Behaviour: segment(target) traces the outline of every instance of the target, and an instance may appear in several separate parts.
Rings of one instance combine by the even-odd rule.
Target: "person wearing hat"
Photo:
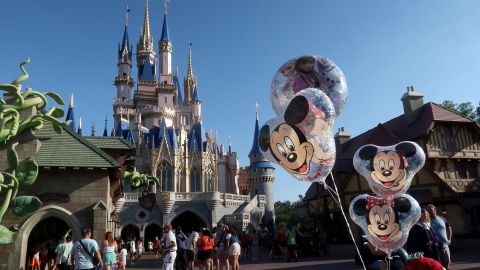
[[[57,246],[55,250],[56,256],[56,260],[55,264],[57,265],[57,269],[64,270],[68,270],[70,269],[71,261],[71,253],[73,245],[72,241],[72,237],[71,235],[67,235],[64,240],[66,240],[65,241]]]
[[[176,257],[176,255],[177,247],[175,234],[172,231],[172,227],[170,224],[166,224],[163,229],[165,238],[165,250],[166,254],[164,258],[163,259],[163,265],[162,269],[165,270],[174,270],[174,264]]]
[[[91,239],[91,229],[85,226],[82,230],[82,239],[74,243],[72,248],[71,265],[71,269],[81,269],[85,270],[89,269],[91,270],[96,269],[96,267],[102,268],[103,266],[102,259],[99,250],[99,246],[95,239]],[[95,258],[98,263],[96,265]]]

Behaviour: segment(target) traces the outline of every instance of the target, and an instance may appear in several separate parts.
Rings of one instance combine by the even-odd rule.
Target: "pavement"
[[[321,257],[313,257],[299,258],[299,262],[292,262],[288,263],[283,260],[266,258],[261,258],[257,260],[248,259],[240,262],[240,269],[253,270],[280,270],[284,269],[301,270],[309,270],[318,269],[335,270],[346,269],[359,270],[363,269],[362,267],[355,265],[353,258],[340,257],[333,255]],[[467,270],[480,269],[480,262],[479,249],[472,250],[466,250],[456,254],[454,254],[453,259],[452,270]],[[154,259],[152,254],[144,254],[141,259],[134,266],[127,262],[127,269],[146,270],[157,269],[161,269],[162,263],[159,259]]]

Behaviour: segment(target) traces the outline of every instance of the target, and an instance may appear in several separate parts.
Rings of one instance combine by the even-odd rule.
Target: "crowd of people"
[[[317,227],[309,234],[301,233],[299,224],[295,226],[287,225],[279,227],[274,240],[266,229],[260,233],[254,230],[248,232],[244,231],[239,234],[233,229],[225,225],[210,229],[206,228],[197,228],[186,234],[179,226],[174,231],[170,224],[166,224],[163,228],[163,232],[148,241],[146,250],[143,239],[130,238],[125,241],[120,238],[115,240],[113,233],[108,231],[100,245],[91,238],[91,230],[87,228],[82,228],[82,239],[73,243],[70,235],[66,236],[60,244],[50,241],[36,246],[29,261],[29,265],[32,270],[56,269],[60,270],[81,269],[95,269],[99,267],[108,270],[125,270],[127,266],[127,257],[129,265],[135,265],[145,251],[154,254],[154,258],[159,260],[159,268],[169,270],[192,270],[196,267],[201,270],[240,270],[240,260],[249,258],[255,260],[262,256],[278,256],[289,262],[293,260],[298,261],[298,255],[297,250],[301,244],[308,245],[307,249],[317,251],[317,255],[324,255],[327,239],[325,231]],[[417,269],[422,265],[430,267],[420,269],[450,269],[450,248],[452,237],[452,230],[446,219],[438,215],[435,206],[431,204],[423,208],[420,220],[411,228],[406,245],[393,253],[390,260],[385,259],[387,254],[373,246],[365,239],[360,248],[362,258],[366,264],[368,269],[375,270],[392,269],[390,270]]]

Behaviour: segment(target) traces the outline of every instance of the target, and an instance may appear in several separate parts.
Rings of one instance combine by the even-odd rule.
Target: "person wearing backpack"
[[[65,242],[58,245],[55,251],[57,255],[56,257],[56,261],[57,269],[62,270],[68,270],[70,269],[71,257],[71,253],[73,245],[72,240],[72,236],[69,235],[65,237]]]
[[[92,270],[96,269],[97,267],[101,269],[103,265],[102,259],[99,251],[99,247],[97,241],[91,238],[91,232],[92,232],[90,228],[84,227],[82,230],[82,237],[79,241],[75,242],[72,248],[71,265],[71,270],[75,269]]]
[[[198,259],[200,262],[200,270],[202,270],[204,265],[207,270],[211,270],[212,268],[212,258],[214,245],[214,241],[209,230],[207,228],[203,228],[201,236],[198,241]]]
[[[296,262],[298,259],[296,248],[297,243],[296,242],[296,233],[294,229],[293,229],[291,225],[287,225],[287,234],[286,232],[287,240],[287,262],[290,262],[293,256]]]

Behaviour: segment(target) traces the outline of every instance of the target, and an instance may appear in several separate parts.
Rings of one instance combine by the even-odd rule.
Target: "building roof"
[[[432,102],[423,105],[413,112],[416,117],[410,125],[408,122],[409,115],[403,114],[373,128],[351,139],[342,146],[342,151],[337,154],[336,163],[334,169],[342,171],[353,169],[352,159],[356,151],[362,146],[370,143],[383,146],[395,144],[401,141],[414,140],[428,134],[434,126],[434,122],[448,122],[469,123],[478,126],[474,121],[449,110]],[[346,160],[350,165],[345,167],[343,160]]]
[[[178,74],[177,74],[173,77],[173,81],[177,91],[177,105],[179,105],[183,104],[183,97],[181,91],[180,85],[178,77]]]
[[[45,123],[45,127],[35,132],[36,136],[41,142],[41,146],[38,154],[33,159],[37,162],[40,167],[72,167],[113,168],[120,167],[120,164],[107,154],[97,147],[72,131],[66,128],[60,135],[53,130],[51,123]]]
[[[193,94],[192,101],[201,102],[199,99],[198,94],[197,86],[195,86]]]
[[[129,41],[127,25],[125,25],[123,38],[122,41],[122,46],[121,44],[120,52],[127,51],[127,52],[130,51],[130,45]]]
[[[334,173],[343,172],[355,172],[353,165],[353,157],[356,151],[361,147],[367,144],[373,144],[382,146],[393,145],[402,141],[413,140],[426,135],[431,131],[434,126],[435,122],[453,122],[471,124],[480,130],[480,127],[472,120],[447,109],[433,102],[430,102],[423,105],[411,113],[416,117],[409,125],[409,117],[413,116],[408,114],[403,114],[384,123],[379,124],[373,128],[347,141],[342,147],[341,152],[337,152],[337,156],[333,170]],[[304,200],[326,196],[330,196],[320,183],[313,183],[307,191]],[[347,184],[345,179],[349,179],[349,176],[342,179],[335,179],[337,185],[340,191]]]
[[[135,149],[135,146],[123,138],[117,137],[113,137],[93,136],[84,136],[83,138],[85,139],[92,144],[101,149],[111,149],[128,150]]]
[[[149,57],[147,57],[144,64],[139,66],[138,71],[138,78],[139,80],[148,81],[155,81],[155,66],[150,62]]]

